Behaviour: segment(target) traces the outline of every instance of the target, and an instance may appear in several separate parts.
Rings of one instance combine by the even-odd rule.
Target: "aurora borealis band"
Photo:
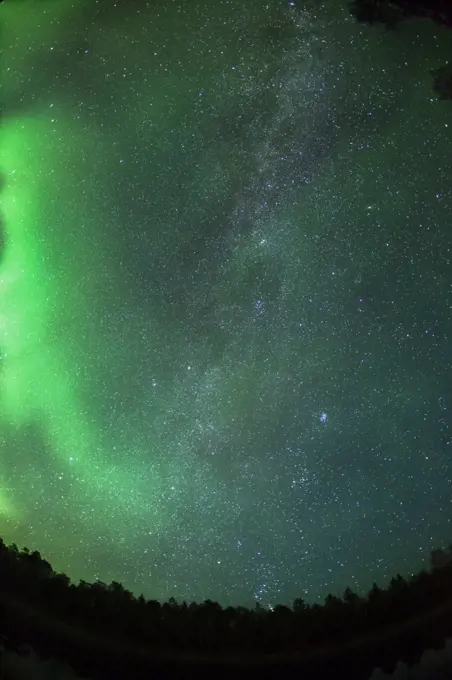
[[[447,61],[451,35],[432,23],[411,21],[392,31],[355,24],[344,3],[177,1],[96,2],[89,0],[6,0],[1,7],[2,73],[0,323],[0,536],[35,550],[75,580],[118,580],[137,594],[158,599],[216,600],[223,604],[287,603],[299,596],[311,601],[349,586],[360,592],[400,571],[405,575],[420,568],[432,547],[452,542],[452,107],[434,96],[429,71]]]

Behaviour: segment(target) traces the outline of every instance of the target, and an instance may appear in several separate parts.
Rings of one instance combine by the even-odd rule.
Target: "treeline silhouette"
[[[357,21],[370,24],[384,24],[388,29],[393,29],[401,22],[412,18],[429,19],[441,26],[452,29],[452,0],[353,0],[349,4],[351,13]],[[433,88],[439,99],[446,100],[452,100],[452,58],[451,61],[437,69],[430,71],[433,78]]]
[[[406,579],[398,573],[384,590],[375,584],[366,596],[361,596],[347,588],[342,597],[327,595],[324,605],[306,603],[302,598],[295,599],[291,607],[279,604],[270,609],[257,604],[254,608],[223,606],[210,600],[200,603],[148,600],[142,595],[136,597],[119,582],[72,583],[67,574],[55,572],[38,551],[21,550],[14,544],[7,546],[0,538],[0,629],[15,645],[25,640],[33,645],[42,643],[42,627],[53,628],[47,638],[54,654],[57,635],[71,636],[76,629],[113,642],[115,647],[130,650],[145,650],[149,654],[183,657],[187,655],[212,658],[291,658],[297,665],[303,654],[329,649],[352,650],[356,660],[356,640],[366,652],[367,671],[378,665],[389,672],[400,657],[414,663],[426,647],[440,648],[450,632],[444,622],[452,623],[452,544],[447,550],[437,549],[431,553],[430,568]],[[391,635],[393,640],[382,658],[383,635]],[[82,671],[95,676],[88,664]],[[65,658],[74,666],[74,658],[68,659],[66,645]],[[29,612],[38,612],[34,619]]]

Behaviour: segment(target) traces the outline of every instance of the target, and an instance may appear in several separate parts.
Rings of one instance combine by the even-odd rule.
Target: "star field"
[[[354,23],[345,3],[259,2],[95,2],[44,1],[3,3],[2,252],[0,263],[0,536],[35,550],[75,580],[118,580],[137,594],[158,599],[217,600],[222,604],[289,603],[298,596],[311,601],[350,586],[359,593],[395,574],[419,570],[432,547],[451,540],[452,448],[452,230],[452,108],[434,96],[428,72],[446,60],[451,36],[433,24],[412,21],[391,32]]]

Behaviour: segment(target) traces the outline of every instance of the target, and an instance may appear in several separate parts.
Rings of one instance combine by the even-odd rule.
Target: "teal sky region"
[[[313,601],[349,586],[359,593],[399,572],[406,575],[422,567],[431,548],[452,541],[452,231],[452,107],[434,96],[429,70],[447,62],[450,36],[432,23],[411,21],[392,31],[355,24],[345,3],[249,2],[8,1],[1,8],[2,71],[0,317],[0,536],[36,550],[73,579],[121,581],[135,593],[158,599],[216,600],[223,604],[289,603],[297,596]]]

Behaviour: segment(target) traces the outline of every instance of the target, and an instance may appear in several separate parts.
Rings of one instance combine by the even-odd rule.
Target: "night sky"
[[[118,580],[135,593],[158,599],[217,600],[222,604],[287,603],[300,596],[311,602],[349,586],[362,593],[375,581],[383,587],[397,571],[406,576],[422,567],[432,548],[452,541],[452,104],[435,98],[430,71],[450,59],[450,32],[427,22],[412,21],[392,31],[355,24],[344,3],[218,0],[143,1],[7,0],[2,4],[2,91],[1,170],[3,175],[0,280],[0,536],[35,550],[74,580]]]

